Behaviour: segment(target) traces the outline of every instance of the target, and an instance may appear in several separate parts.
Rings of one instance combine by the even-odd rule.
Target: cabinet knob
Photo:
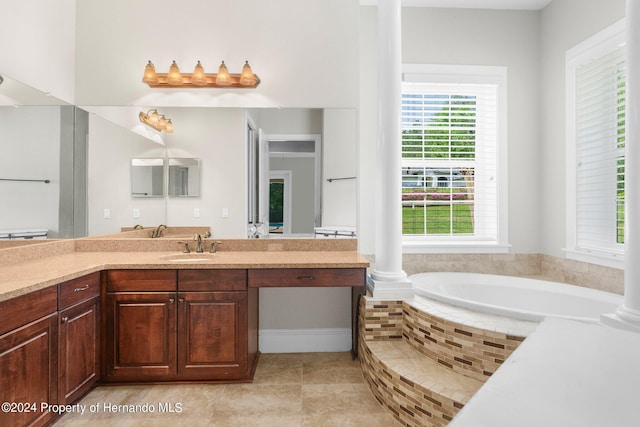
[[[65,323],[70,319],[66,316],[61,318],[61,323]]]
[[[174,303],[175,301],[175,299],[174,298],[170,298],[169,301],[169,303]]]
[[[184,298],[179,298],[178,302],[179,300],[179,303],[184,303]]]

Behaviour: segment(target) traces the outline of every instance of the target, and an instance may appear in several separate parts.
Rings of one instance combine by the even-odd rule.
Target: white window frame
[[[577,204],[576,200],[577,188],[576,105],[576,70],[578,66],[609,52],[616,47],[624,43],[625,35],[625,20],[622,19],[567,51],[565,59],[566,63],[566,163],[566,246],[564,250],[567,258],[580,261],[622,269],[624,268],[624,245],[618,245],[618,250],[600,250],[593,248],[579,248],[577,232]]]
[[[497,116],[496,169],[497,192],[496,233],[495,239],[489,240],[479,240],[471,236],[427,236],[421,237],[403,236],[403,252],[408,253],[507,253],[510,246],[508,242],[508,213],[507,140],[507,68],[498,66],[453,65],[423,64],[403,64],[403,82],[441,83],[467,85],[497,85]]]

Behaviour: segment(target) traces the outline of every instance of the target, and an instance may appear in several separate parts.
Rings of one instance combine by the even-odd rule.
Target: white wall
[[[178,4],[145,0],[116,0],[110,1],[84,0],[77,2],[77,72],[76,87],[78,104],[184,106],[271,107],[356,107],[358,102],[357,72],[358,64],[358,0],[246,0],[241,2],[201,0],[184,0]],[[207,72],[216,72],[221,60],[225,60],[230,72],[239,72],[246,59],[263,82],[257,89],[209,89],[173,90],[151,89],[141,82],[144,65],[151,59],[158,72],[167,72],[172,60],[176,60],[182,71],[191,72],[199,59]]]
[[[331,178],[357,177],[358,150],[357,137],[357,111],[353,109],[325,109],[323,117],[322,178],[322,226],[345,226],[356,227],[357,207],[357,180],[343,180],[327,182]]]
[[[49,237],[57,237],[60,184],[59,174],[60,142],[60,107],[42,107],[26,106],[17,108],[11,107],[0,107],[0,172],[0,178],[50,180],[49,184],[37,182],[12,182],[0,181],[0,230],[27,228],[44,228],[49,230]]]
[[[539,12],[429,8],[402,8],[402,61],[406,63],[427,64],[492,65],[507,67],[508,100],[509,238],[513,252],[529,253],[540,251],[538,207],[540,203],[538,128],[539,108]],[[362,7],[360,50],[361,76],[359,189],[360,193],[360,251],[369,254],[374,252],[374,186],[376,163],[376,91],[377,87],[376,62],[376,40],[377,12],[375,7]]]
[[[539,178],[542,197],[539,207],[541,219],[540,233],[542,241],[541,252],[551,255],[563,257],[564,253],[566,229],[565,222],[565,200],[567,196],[565,190],[565,57],[566,51],[577,44],[624,17],[625,13],[625,0],[555,0],[541,13],[541,56],[540,60],[541,78],[541,97],[540,144],[541,156],[539,166],[540,173]]]
[[[74,103],[75,65],[75,12],[76,0],[2,0],[0,4],[0,68],[0,72],[69,103]]]

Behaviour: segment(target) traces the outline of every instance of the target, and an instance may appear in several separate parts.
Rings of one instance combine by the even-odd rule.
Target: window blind
[[[402,179],[403,233],[408,239],[443,238],[491,241],[497,241],[497,213],[498,209],[497,180],[497,84],[457,84],[404,82],[402,97]]]
[[[625,133],[625,75],[624,46],[618,46],[597,57],[576,66],[575,77],[575,92],[576,196],[576,249],[581,250],[614,253],[623,253],[624,233],[624,155]]]

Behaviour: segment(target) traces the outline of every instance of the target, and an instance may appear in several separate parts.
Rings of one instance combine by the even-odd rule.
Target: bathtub
[[[414,274],[408,278],[413,284],[416,298],[424,297],[468,309],[519,319],[539,322],[546,317],[551,317],[598,322],[602,313],[613,313],[623,303],[623,296],[593,289],[560,283],[528,278],[474,273],[448,273],[434,272]]]

